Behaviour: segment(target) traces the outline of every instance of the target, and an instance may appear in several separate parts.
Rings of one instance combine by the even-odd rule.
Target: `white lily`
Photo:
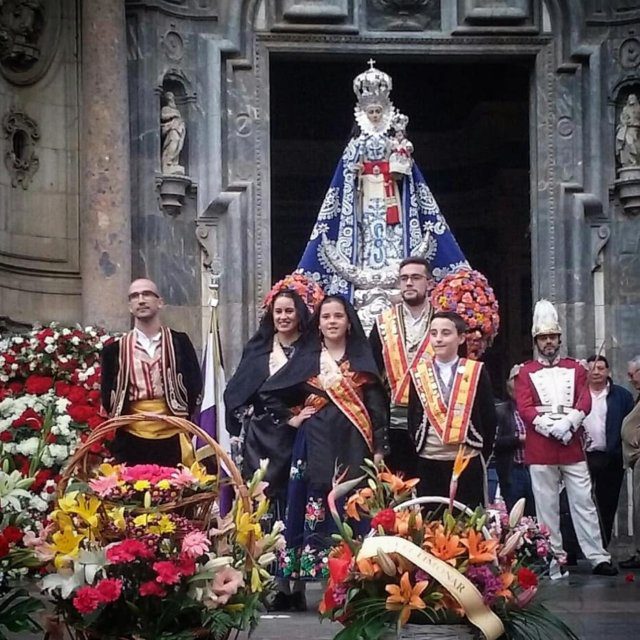
[[[514,505],[510,512],[509,517],[509,524],[510,528],[514,528],[518,525],[524,514],[526,499],[521,497]]]

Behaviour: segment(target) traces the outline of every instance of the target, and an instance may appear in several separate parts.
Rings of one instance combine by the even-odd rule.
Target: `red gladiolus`
[[[517,577],[519,585],[524,589],[527,589],[531,587],[536,587],[538,584],[538,578],[536,574],[531,570],[525,567],[521,567],[517,573]]]
[[[25,384],[25,389],[27,393],[37,395],[43,394],[50,390],[53,386],[53,377],[32,375],[33,376],[28,377]]]
[[[353,563],[353,555],[349,546],[344,543],[343,542],[340,555],[335,557],[329,557],[328,562],[328,567],[331,580],[336,585],[345,581]]]
[[[375,515],[371,522],[372,529],[377,529],[380,525],[386,533],[393,533],[396,520],[396,515],[393,509],[383,509]]]

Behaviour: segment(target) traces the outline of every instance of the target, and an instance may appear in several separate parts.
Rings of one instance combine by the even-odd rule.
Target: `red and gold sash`
[[[419,397],[429,422],[436,431],[443,444],[459,444],[465,442],[483,363],[468,359],[461,358],[457,364],[449,403],[445,405],[439,385],[433,359],[427,356],[419,360],[411,370],[411,374]]]
[[[428,330],[409,364],[404,337],[404,329],[402,319],[402,305],[398,304],[385,311],[377,317],[376,322],[382,345],[382,350],[386,373],[391,389],[391,398],[394,405],[407,407],[409,398],[410,371],[426,352],[433,356],[433,351],[429,343],[429,335]]]
[[[361,387],[371,381],[371,376],[365,373],[351,372],[346,362],[339,366],[341,375],[334,377],[329,386],[324,386],[320,380],[320,376],[312,378],[308,383],[325,392],[330,399],[353,425],[364,439],[370,451],[374,450],[372,422],[362,399]],[[318,410],[326,406],[327,400],[321,396],[313,394],[305,400],[305,405],[313,406]]]

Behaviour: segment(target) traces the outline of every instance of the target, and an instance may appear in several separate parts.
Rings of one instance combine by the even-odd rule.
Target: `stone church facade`
[[[131,277],[147,275],[159,283],[167,301],[167,321],[198,339],[207,326],[211,283],[218,282],[226,360],[233,365],[256,321],[260,302],[272,283],[272,199],[270,65],[273,60],[357,60],[363,67],[368,59],[465,62],[467,71],[490,61],[523,61],[530,69],[528,93],[528,199],[531,300],[544,296],[558,303],[566,330],[565,342],[572,355],[585,356],[603,342],[619,376],[627,358],[640,351],[640,173],[616,159],[616,135],[623,106],[631,94],[640,93],[640,2],[633,0],[117,0],[13,0],[0,6],[0,113],[4,162],[0,164],[0,316],[22,323],[54,320],[102,324],[112,329],[127,329],[126,288]],[[180,171],[165,171],[160,121],[170,91],[187,131],[179,155]]]

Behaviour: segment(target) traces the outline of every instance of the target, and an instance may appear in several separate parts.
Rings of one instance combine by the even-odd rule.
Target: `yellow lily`
[[[239,544],[246,546],[252,536],[259,539],[262,535],[262,531],[260,525],[252,521],[251,515],[238,509],[238,513],[236,517],[237,540]]]
[[[116,526],[119,531],[124,531],[126,527],[126,523],[124,515],[125,511],[124,507],[110,509],[107,513],[109,520]]]
[[[65,556],[77,556],[79,552],[79,545],[85,538],[85,536],[77,533],[71,528],[67,528],[52,535],[53,548],[55,549],[56,553]]]
[[[197,462],[194,462],[189,469],[191,473],[194,477],[201,485],[213,483],[216,479],[215,475],[208,474],[205,467]]]
[[[263,588],[262,582],[257,567],[253,567],[251,574],[251,590],[255,593],[262,592]]]

